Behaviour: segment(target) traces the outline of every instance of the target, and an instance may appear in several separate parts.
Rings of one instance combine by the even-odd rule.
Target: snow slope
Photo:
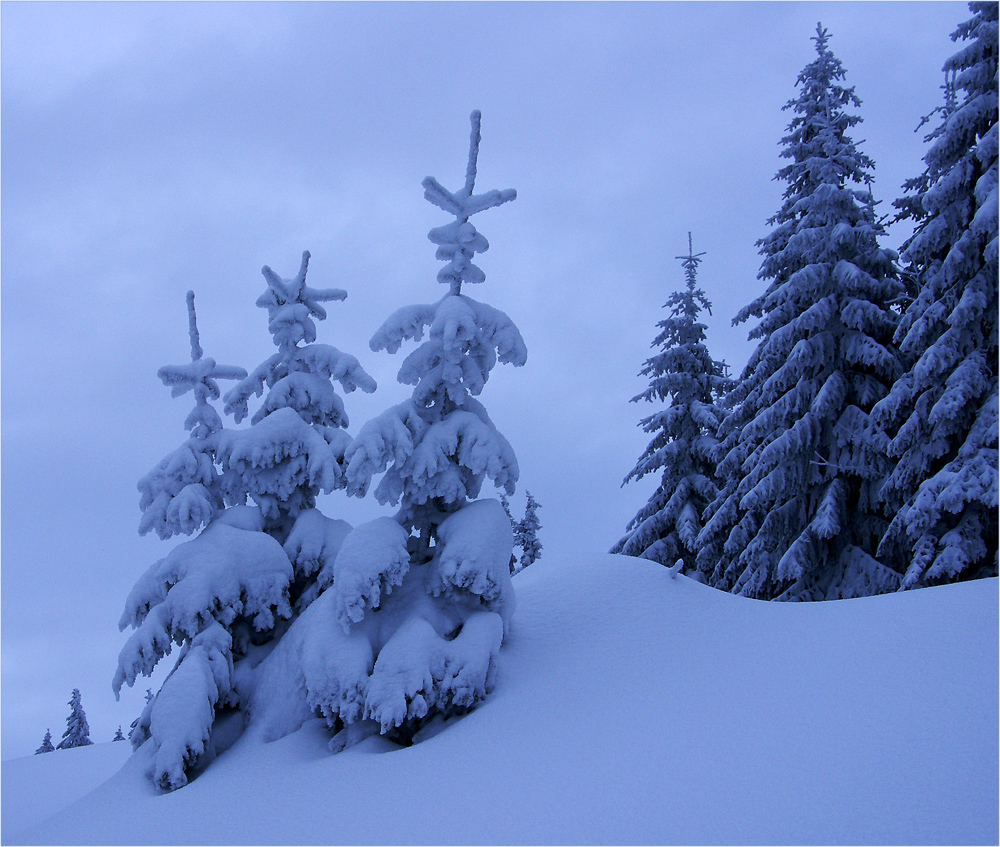
[[[477,710],[409,749],[396,749],[376,737],[335,756],[326,751],[324,725],[314,720],[291,736],[266,745],[249,733],[189,785],[171,794],[159,794],[142,775],[145,747],[117,773],[105,745],[3,763],[3,843],[206,844],[309,843],[735,843],[997,843],[998,832],[998,582],[988,580],[864,599],[807,604],[763,603],[723,594],[642,560],[594,554],[560,561],[543,559],[514,578],[519,603],[493,695]],[[86,758],[110,778],[84,797],[57,786],[67,768]],[[42,796],[56,813],[43,822],[17,798]]]
[[[102,784],[127,761],[132,747],[126,742],[108,743],[56,751],[51,753],[4,761],[0,782],[2,797],[2,840],[6,842],[8,833],[43,821],[57,811],[85,796]]]

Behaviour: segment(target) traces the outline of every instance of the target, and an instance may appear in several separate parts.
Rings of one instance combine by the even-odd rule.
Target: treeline
[[[972,16],[951,35],[962,46],[945,64],[944,102],[931,114],[923,172],[905,183],[892,221],[911,221],[915,231],[897,252],[884,246],[886,221],[877,217],[870,187],[875,166],[850,137],[860,103],[821,25],[815,36],[816,57],[797,77],[797,96],[784,107],[794,115],[781,142],[783,202],[758,245],[763,259],[758,277],[767,287],[734,318],[734,324],[753,322],[749,337],[759,342],[738,380],[709,354],[700,313],[711,305],[695,280],[702,253],[682,256],[687,285],[668,299],[652,355],[640,373],[649,377],[648,389],[633,399],[666,404],[640,423],[653,439],[625,481],[661,471],[661,483],[612,551],[653,559],[725,591],[762,599],[815,600],[854,597],[997,574],[998,524],[997,3],[969,3]]]

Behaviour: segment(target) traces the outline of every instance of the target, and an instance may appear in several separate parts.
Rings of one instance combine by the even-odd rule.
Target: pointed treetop
[[[485,281],[485,274],[470,261],[475,254],[485,252],[490,245],[468,220],[472,215],[515,199],[517,195],[515,189],[493,190],[477,195],[473,194],[477,170],[478,151],[481,139],[481,112],[472,111],[469,155],[464,186],[456,192],[447,191],[434,177],[427,176],[422,182],[425,199],[454,216],[456,220],[450,224],[432,229],[427,236],[438,247],[436,258],[450,263],[437,274],[439,282],[450,284],[452,294],[460,294],[462,282],[479,283]]]
[[[466,222],[471,215],[516,199],[516,189],[492,190],[479,195],[472,194],[477,173],[477,163],[481,134],[481,114],[478,110],[471,113],[470,120],[472,125],[469,158],[466,173],[466,180],[463,188],[456,192],[451,192],[444,188],[434,177],[428,176],[422,181],[426,199],[446,211]]]
[[[846,74],[842,64],[829,47],[830,32],[819,22],[816,28],[816,35],[810,39],[815,43],[817,57],[800,72],[797,81],[797,85],[804,85],[807,93],[807,102],[796,104],[796,100],[786,104],[784,108],[794,108],[798,111],[802,111],[802,106],[806,106],[806,110],[812,112],[817,110],[829,115],[831,106],[844,106],[848,101],[860,106],[860,101],[855,97],[853,88],[845,89],[833,86],[833,82],[844,78]],[[817,100],[820,91],[829,87],[829,91],[825,91]]]
[[[193,290],[187,291],[187,303],[189,319],[189,335],[191,343],[191,353],[192,361],[196,361],[202,358],[203,352],[199,342],[199,335],[197,327],[195,305],[195,295]]]
[[[691,232],[688,233],[689,247],[688,255],[684,255],[674,257],[683,261],[681,265],[685,268],[687,284],[689,288],[693,288],[695,284],[696,272],[702,256],[707,255],[704,251],[697,254],[693,253],[692,239]]]
[[[290,304],[300,304],[306,306],[310,315],[322,320],[327,317],[326,310],[318,303],[328,301],[341,301],[346,299],[347,293],[342,289],[312,289],[305,284],[310,256],[309,251],[303,251],[299,272],[290,280],[285,280],[280,277],[267,265],[263,266],[262,271],[268,286],[268,290],[257,299],[256,306],[269,309],[269,314],[283,306]]]
[[[830,35],[829,31],[823,27],[822,23],[818,21],[816,29],[816,35],[811,40],[815,41],[817,53],[821,55],[826,51]]]
[[[470,146],[469,159],[467,167],[464,191],[465,196],[471,196],[473,191],[477,169],[477,163],[479,147],[481,139],[481,111],[475,110],[470,114],[470,119],[472,126],[470,138]]]
[[[181,365],[167,365],[160,368],[157,373],[163,384],[171,388],[171,396],[177,397],[193,389],[199,406],[205,405],[208,398],[216,399],[221,395],[216,379],[243,379],[247,374],[243,368],[233,366],[217,365],[214,359],[203,357],[197,326],[193,291],[189,291],[186,295],[192,362]]]

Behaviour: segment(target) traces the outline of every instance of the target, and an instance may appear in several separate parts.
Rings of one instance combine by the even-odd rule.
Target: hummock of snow
[[[511,586],[509,563],[513,541],[513,535],[510,521],[499,500],[484,499],[469,504],[452,514],[441,523],[438,530],[439,549],[430,587],[434,595],[465,596],[478,601],[480,597],[484,608],[497,612],[501,616],[504,628],[508,629],[516,604],[516,598]]]
[[[3,762],[0,777],[2,788],[2,839],[5,844],[11,831],[40,823],[57,811],[72,804],[103,784],[126,763],[132,751],[130,743],[126,742],[109,742],[62,750]]]
[[[149,675],[158,660],[172,650],[172,640],[196,636],[206,624],[215,619],[228,626],[238,615],[245,615],[259,631],[273,626],[275,616],[291,617],[286,590],[293,576],[291,566],[280,545],[271,537],[260,532],[260,512],[252,507],[236,506],[224,512],[194,540],[180,544],[146,571],[129,594],[119,626],[122,630],[130,625],[136,629],[121,652],[113,686],[117,694],[123,684],[132,685],[140,674]]]
[[[333,563],[321,572],[318,585],[331,585],[290,626],[281,643],[261,662],[250,711],[250,729],[271,741],[298,730],[317,710],[336,731],[345,731],[331,742],[331,749],[349,747],[377,731],[394,738],[412,735],[422,722],[463,713],[484,700],[494,687],[499,651],[516,605],[508,567],[513,539],[510,522],[500,502],[487,499],[468,504],[441,522],[432,561],[411,565],[407,532],[395,519],[382,517],[357,527],[344,538]]]
[[[758,602],[719,592],[644,560],[596,555],[572,560],[545,557],[514,577],[519,607],[502,650],[493,694],[472,713],[425,731],[421,742],[403,750],[376,736],[331,755],[325,721],[310,719],[300,730],[266,745],[254,727],[190,784],[170,794],[159,793],[146,778],[146,747],[121,769],[105,756],[128,745],[100,745],[4,762],[3,842],[7,844],[428,843],[996,843],[998,839],[998,580],[990,579],[862,599],[796,604]],[[66,776],[82,761],[93,767],[83,780]],[[78,800],[104,773],[108,781]]]
[[[408,534],[398,522],[389,517],[382,517],[359,526],[345,538],[333,564],[332,573],[326,568],[319,578],[322,586],[332,583],[338,619],[346,631],[352,624],[362,620],[367,610],[379,608],[382,598],[401,584],[410,564],[410,558],[407,548]]]

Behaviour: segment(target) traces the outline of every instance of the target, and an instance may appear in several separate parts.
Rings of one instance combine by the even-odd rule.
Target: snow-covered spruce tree
[[[219,451],[227,497],[241,503],[249,496],[261,511],[264,530],[282,544],[294,569],[290,597],[296,614],[310,604],[321,588],[317,580],[321,568],[331,566],[343,539],[352,528],[347,522],[326,517],[315,507],[316,495],[345,488],[344,453],[351,440],[346,431],[350,421],[333,383],[338,383],[346,394],[360,387],[366,394],[376,391],[376,381],[364,371],[356,358],[328,344],[316,343],[316,321],[328,317],[321,302],[345,300],[347,293],[341,289],[314,289],[305,284],[310,254],[305,251],[296,277],[285,281],[266,266],[261,270],[268,286],[255,303],[268,311],[268,329],[278,350],[225,395],[225,409],[239,423],[249,414],[248,401],[252,395],[264,397],[247,430],[229,430],[221,437]]]
[[[715,586],[754,598],[793,600],[847,598],[897,589],[900,576],[873,558],[886,524],[875,498],[887,468],[884,440],[870,420],[871,407],[885,396],[901,370],[891,341],[897,318],[889,306],[902,291],[894,266],[895,253],[878,247],[883,230],[875,217],[870,185],[873,162],[858,150],[847,131],[862,120],[844,109],[861,105],[852,88],[843,88],[844,68],[828,47],[829,33],[819,25],[814,39],[818,56],[798,76],[799,95],[785,106],[795,113],[780,155],[792,161],[776,174],[786,185],[782,207],[768,222],[773,230],[758,243],[763,257],[759,278],[770,282],[764,294],[738,313],[733,323],[760,318],[749,338],[760,340],[728,402],[732,408],[719,428],[721,492],[709,508],[699,542],[698,566]]]
[[[119,725],[115,735],[112,740],[113,742],[122,741],[126,740],[124,735],[122,731],[121,725]]]
[[[412,397],[364,424],[345,454],[348,492],[363,497],[375,474],[384,474],[374,494],[381,503],[399,504],[395,518],[384,517],[357,527],[344,541],[335,561],[320,572],[319,587],[329,587],[301,616],[269,658],[255,698],[269,738],[290,731],[316,710],[336,733],[330,747],[337,750],[375,731],[405,744],[433,717],[461,714],[480,702],[492,688],[498,652],[516,604],[508,570],[512,546],[511,523],[497,499],[476,499],[486,477],[511,494],[519,472],[513,451],[477,399],[496,360],[522,366],[527,353],[519,331],[505,314],[462,293],[462,283],[482,283],[486,275],[470,261],[489,246],[469,220],[472,215],[514,199],[514,190],[473,193],[480,136],[480,114],[474,111],[471,146],[465,186],[453,193],[431,178],[424,179],[425,198],[456,217],[453,222],[428,233],[446,267],[437,275],[449,292],[435,304],[406,307],[392,314],[371,339],[371,349],[395,352],[404,340],[427,338],[401,365],[399,381],[415,386]]]
[[[881,493],[891,522],[881,544],[879,554],[903,572],[902,589],[996,573],[998,510],[998,223],[998,126],[998,6],[987,2],[969,4],[974,17],[960,26],[952,37],[968,43],[944,64],[950,90],[939,125],[929,134],[924,173],[903,185],[908,194],[895,204],[917,227],[903,248],[902,259],[918,290],[902,318],[896,336],[907,370],[873,412],[892,437],[888,450],[896,463]]]
[[[61,742],[56,746],[59,750],[92,745],[93,743],[89,736],[89,727],[86,716],[81,703],[81,695],[79,689],[73,689],[69,703],[71,710],[70,714],[67,718],[67,728],[63,734]],[[47,738],[51,737],[47,733]]]
[[[689,232],[689,253],[680,257],[685,273],[686,289],[672,293],[663,308],[670,308],[670,315],[657,323],[660,332],[651,344],[660,351],[646,361],[640,373],[649,377],[649,387],[631,401],[668,402],[668,406],[643,419],[639,425],[654,436],[639,460],[622,484],[662,469],[661,482],[649,500],[627,526],[626,534],[609,552],[644,558],[672,567],[681,559],[687,572],[696,570],[697,539],[705,510],[719,492],[714,481],[716,462],[716,436],[723,412],[719,402],[733,386],[725,371],[725,365],[712,359],[706,345],[706,326],[697,319],[702,310],[712,311],[703,290],[696,287],[697,268],[704,253],[694,254]]]
[[[275,614],[289,616],[287,590],[292,568],[278,543],[260,534],[261,518],[247,509],[222,509],[222,485],[214,466],[223,423],[208,401],[220,397],[217,379],[244,379],[247,371],[204,358],[197,332],[193,293],[188,294],[191,363],[164,367],[157,374],[175,397],[192,390],[197,402],[186,424],[194,430],[187,444],[171,455],[141,481],[143,519],[139,532],[155,525],[165,539],[179,528],[188,533],[205,523],[209,524],[196,538],[175,547],[167,557],[155,563],[136,583],[128,598],[118,627],[135,629],[120,654],[112,688],[118,698],[122,684],[133,685],[140,674],[148,676],[175,643],[181,646],[180,658],[155,697],[147,689],[147,703],[128,735],[135,749],[151,738],[157,752],[150,777],[165,790],[186,784],[187,772],[206,750],[217,709],[239,702],[233,692],[233,632],[247,630],[249,621],[262,628],[273,626]],[[198,494],[185,499],[199,508],[177,510],[177,521],[167,521],[171,505],[182,501],[185,490]],[[151,510],[164,517],[150,524]]]
[[[340,462],[349,437],[342,431],[348,420],[330,382],[335,378],[349,391],[358,385],[371,392],[375,384],[353,358],[325,345],[297,346],[316,339],[312,317],[326,317],[318,301],[344,298],[343,291],[316,291],[305,286],[306,253],[298,277],[289,283],[263,268],[269,288],[257,303],[269,310],[271,331],[280,352],[247,377],[225,396],[229,409],[242,419],[249,395],[271,388],[249,430],[215,432],[215,459],[222,467],[221,491],[230,507],[218,513],[196,539],[178,546],[140,579],[128,598],[120,626],[136,628],[121,654],[113,688],[134,684],[138,674],[148,675],[174,643],[181,645],[180,657],[158,693],[150,700],[129,735],[135,748],[152,738],[155,753],[150,776],[164,790],[186,785],[193,767],[207,764],[218,749],[215,730],[225,722],[224,740],[239,732],[245,717],[253,669],[298,609],[307,604],[314,574],[351,528],[345,522],[329,520],[313,508],[316,493],[344,486]],[[176,392],[202,387],[214,398],[220,394],[211,379],[222,373],[193,366],[171,369]],[[249,492],[259,507],[242,504]]]
[[[165,386],[172,387],[172,396],[177,397],[191,390],[195,398],[195,405],[185,422],[185,427],[191,434],[187,441],[160,461],[157,466],[139,481],[141,518],[139,532],[143,536],[152,529],[164,540],[178,533],[189,535],[207,524],[224,506],[219,474],[215,468],[215,452],[223,422],[208,401],[220,398],[217,379],[241,379],[247,376],[245,369],[217,364],[213,359],[204,357],[199,338],[193,291],[188,291],[187,298],[191,360],[189,364],[161,367],[157,374]]]
[[[50,730],[47,729],[42,743],[39,748],[36,748],[35,755],[54,751],[55,749],[52,743]]]
[[[326,344],[316,343],[315,321],[327,318],[321,302],[343,300],[348,295],[341,289],[313,289],[305,284],[310,254],[304,251],[298,275],[285,281],[265,265],[262,271],[268,287],[255,304],[268,311],[268,328],[278,350],[225,395],[225,409],[239,424],[248,414],[248,400],[252,395],[263,396],[263,402],[252,417],[250,430],[227,431],[220,441],[219,456],[224,471],[227,495],[242,502],[248,495],[262,511],[266,530],[283,543],[291,542],[289,554],[296,569],[296,582],[311,579],[330,552],[312,548],[307,538],[298,539],[303,532],[314,540],[330,532],[342,538],[347,525],[332,527],[315,510],[315,495],[346,487],[342,466],[345,449],[351,440],[346,431],[349,419],[333,383],[338,382],[347,394],[359,388],[370,394],[377,386],[354,357]],[[295,546],[305,542],[306,549]]]
[[[526,503],[525,516],[518,524],[515,533],[515,542],[523,549],[518,570],[523,569],[541,557],[542,546],[538,539],[537,534],[541,526],[537,514],[540,504],[535,500],[530,491],[526,491]]]

